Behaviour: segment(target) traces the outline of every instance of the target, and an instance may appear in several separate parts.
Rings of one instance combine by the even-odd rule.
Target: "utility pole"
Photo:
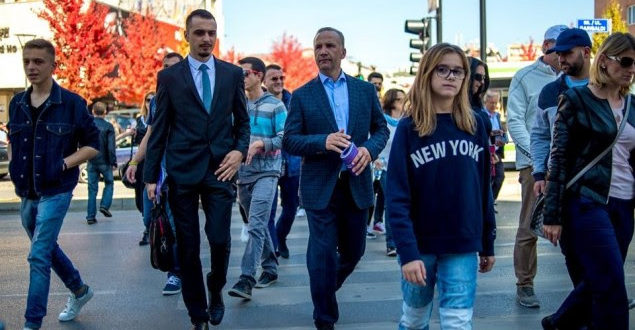
[[[437,43],[439,43],[443,42],[442,35],[442,0],[438,0],[438,5],[436,9],[436,19],[437,27],[436,31],[437,37]]]
[[[483,62],[487,63],[487,45],[486,22],[486,0],[480,0],[480,57]]]

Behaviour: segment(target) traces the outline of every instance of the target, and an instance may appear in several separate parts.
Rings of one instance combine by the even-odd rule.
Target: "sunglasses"
[[[243,69],[243,75],[245,78],[249,76],[251,74],[256,74],[260,72],[255,70],[249,69]]]
[[[634,59],[630,57],[607,56],[610,59],[615,61],[619,63],[619,65],[623,68],[629,68],[634,64],[635,60],[635,59]]]
[[[473,79],[480,82],[483,82],[485,78],[485,75],[478,73],[474,73],[473,75]]]
[[[283,76],[279,76],[281,77],[271,77],[270,79],[274,82],[281,81],[282,83],[285,79],[285,77]]]
[[[147,99],[146,97],[146,102],[152,102],[150,101],[154,98],[152,97],[148,97]]]
[[[441,78],[445,78],[445,79],[449,78],[451,74],[457,79],[463,79],[465,76],[466,71],[462,68],[460,68],[450,69],[449,67],[442,65],[443,66],[438,66],[435,70],[438,77]]]

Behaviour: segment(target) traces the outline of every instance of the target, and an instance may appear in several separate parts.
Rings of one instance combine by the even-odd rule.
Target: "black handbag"
[[[574,176],[567,184],[565,189],[569,188],[581,177],[611,150],[618,140],[620,135],[624,128],[629,116],[631,101],[631,95],[629,94],[626,100],[626,108],[624,118],[620,124],[617,134],[611,145],[602,152]],[[543,226],[544,216],[543,214],[545,195],[541,193],[537,198],[534,204],[531,216],[530,229],[539,237],[545,238]]]
[[[150,255],[151,259],[151,264],[153,268],[158,269],[165,272],[172,271],[174,266],[174,250],[175,238],[165,207],[165,203],[161,198],[157,198],[157,202],[152,209],[151,220],[149,228],[150,247],[151,251]]]
[[[134,145],[131,140],[130,152],[130,156],[128,161],[123,165],[119,167],[119,174],[122,182],[125,187],[131,189],[135,189],[135,184],[129,181],[126,175],[127,170],[129,166],[129,164],[133,157],[133,147]]]

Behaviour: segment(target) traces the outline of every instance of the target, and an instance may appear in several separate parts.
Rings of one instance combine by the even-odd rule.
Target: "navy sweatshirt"
[[[436,131],[431,136],[419,137],[411,117],[404,118],[400,121],[395,134],[389,159],[386,194],[387,202],[387,218],[391,227],[399,256],[402,264],[419,259],[421,254],[453,254],[479,251],[481,256],[493,256],[496,230],[490,181],[490,160],[488,146],[488,139],[483,121],[480,117],[476,115],[477,129],[475,136],[460,130],[455,124],[450,114],[438,114]]]

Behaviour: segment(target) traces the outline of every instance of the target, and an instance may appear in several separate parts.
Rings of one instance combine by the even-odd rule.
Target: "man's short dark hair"
[[[330,27],[321,27],[316,33],[314,39],[314,41],[316,36],[317,38],[317,35],[323,32],[332,32],[336,33],[339,37],[341,42],[342,47],[344,47],[345,43],[345,39],[343,33],[340,31],[334,28]]]
[[[367,81],[369,82],[374,78],[378,78],[382,80],[383,81],[384,79],[382,74],[378,72],[371,72],[368,76]]]
[[[171,53],[167,53],[164,57],[163,60],[166,60],[171,58],[175,58],[175,57],[179,59],[180,61],[183,60],[183,56],[180,54],[176,52],[169,52]]]
[[[54,62],[55,60],[55,48],[51,42],[47,40],[43,39],[34,39],[29,41],[24,45],[23,49],[44,49],[48,54],[52,56]]]
[[[104,102],[99,102],[94,103],[92,107],[92,110],[94,114],[100,116],[105,115],[107,111],[106,104],[102,103]]]
[[[190,25],[193,18],[194,17],[199,17],[205,19],[211,19],[215,21],[216,21],[214,15],[213,17],[212,13],[204,9],[196,9],[189,14],[186,19],[186,30],[188,30]]]
[[[244,58],[239,60],[238,63],[241,64],[251,64],[251,69],[255,71],[263,73],[262,74],[261,82],[264,78],[264,75],[266,71],[266,68],[264,63],[261,59],[254,57],[246,57]]]
[[[279,65],[275,64],[268,64],[265,69],[265,73],[271,70],[278,70],[282,71],[282,69]]]

